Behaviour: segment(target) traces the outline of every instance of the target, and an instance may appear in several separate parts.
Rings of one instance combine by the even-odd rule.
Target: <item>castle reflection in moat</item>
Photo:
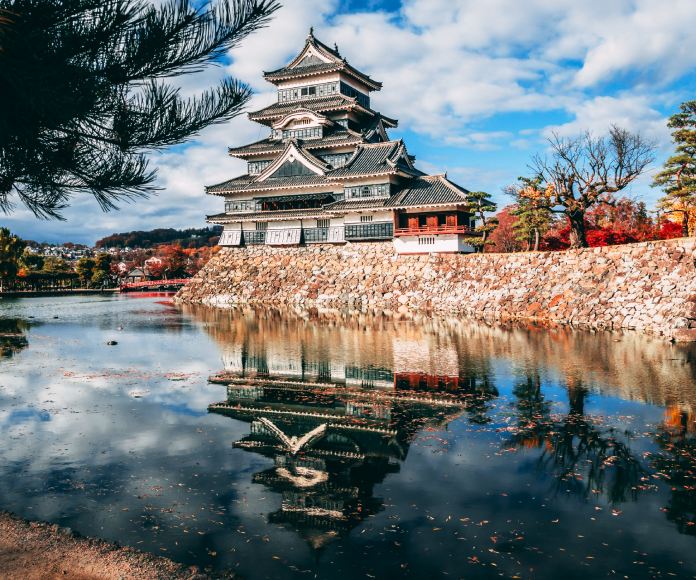
[[[416,323],[381,317],[282,312],[271,310],[243,308],[227,312],[196,309],[196,315],[221,348],[224,368],[210,380],[226,387],[227,399],[209,406],[210,411],[250,423],[248,434],[234,444],[238,448],[272,459],[272,466],[253,475],[253,481],[280,495],[277,508],[267,519],[297,531],[316,549],[346,534],[370,516],[383,510],[385,503],[377,487],[399,471],[420,431],[445,429],[451,421],[462,418],[474,425],[473,432],[494,430],[500,436],[500,449],[524,451],[539,478],[550,483],[547,493],[577,496],[583,501],[601,498],[614,507],[655,493],[655,477],[665,477],[672,491],[664,513],[686,534],[694,532],[693,441],[696,388],[693,375],[693,349],[673,349],[663,343],[635,335],[589,335],[558,328],[539,332],[533,327],[494,327],[455,320],[423,318]],[[596,395],[611,396],[665,407],[664,427],[654,437],[661,451],[650,456],[636,447],[633,434],[615,429],[612,422],[594,414],[585,404]],[[509,391],[500,399],[497,384]],[[495,360],[507,361],[505,367],[495,367]],[[496,378],[493,368],[504,371]]]
[[[374,487],[399,469],[416,434],[423,429],[444,427],[451,420],[467,412],[473,420],[485,422],[486,402],[497,395],[488,369],[481,369],[480,365],[462,364],[453,345],[439,345],[432,351],[404,337],[397,339],[393,334],[376,332],[370,339],[373,348],[353,350],[348,344],[350,336],[343,334],[343,345],[317,340],[316,332],[311,332],[311,341],[280,341],[257,340],[265,332],[245,334],[243,341],[227,345],[225,352],[225,370],[210,380],[227,386],[227,400],[209,406],[210,411],[250,423],[249,435],[234,443],[235,447],[271,458],[274,466],[254,474],[253,481],[281,494],[282,500],[277,510],[269,515],[269,521],[294,527],[315,549],[351,530],[366,518],[382,510],[384,501],[375,494]]]

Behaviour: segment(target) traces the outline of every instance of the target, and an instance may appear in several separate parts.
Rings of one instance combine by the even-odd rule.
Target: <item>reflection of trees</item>
[[[665,510],[668,520],[674,523],[681,534],[696,535],[696,432],[694,420],[690,413],[676,406],[667,410],[667,419],[664,426],[656,436],[656,441],[662,452],[652,458],[651,464],[654,469],[665,477],[670,487],[671,496]]]
[[[592,494],[605,494],[610,503],[618,503],[636,499],[639,486],[645,472],[638,459],[614,428],[602,428],[600,423],[585,414],[585,405],[589,392],[580,379],[572,377],[567,381],[568,413],[559,416],[549,414],[549,403],[544,400],[538,371],[526,372],[525,379],[517,384],[513,392],[517,398],[518,428],[509,444],[528,448],[543,447],[538,464],[540,470],[552,477],[556,491],[567,491],[587,499]]]
[[[459,383],[465,392],[465,411],[469,420],[476,424],[488,424],[491,420],[489,413],[489,402],[500,395],[495,385],[495,380],[491,366],[491,358],[478,350],[472,351],[470,342],[461,333],[451,332],[451,340],[456,350],[459,374]]]
[[[29,327],[28,322],[22,319],[4,318],[0,320],[0,357],[11,357],[28,346],[28,341],[25,334]]]

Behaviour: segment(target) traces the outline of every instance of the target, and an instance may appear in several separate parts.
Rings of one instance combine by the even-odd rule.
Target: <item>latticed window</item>
[[[391,238],[393,235],[393,223],[389,222],[374,222],[376,223],[346,224],[345,227],[345,237],[347,240],[352,239],[376,239]]]
[[[300,128],[285,130],[274,130],[272,134],[273,139],[289,139],[293,138],[302,139],[312,139],[321,138],[323,134],[322,127],[318,126],[313,127]]]
[[[251,211],[255,209],[255,202],[252,200],[234,200],[230,201],[225,201],[225,212]]]
[[[269,160],[264,160],[262,161],[252,161],[248,162],[248,173],[251,175],[255,175],[260,173],[273,161]]]
[[[360,220],[362,223],[366,223],[374,221],[373,220],[373,216],[371,215],[362,215],[361,217],[360,215]]]
[[[330,227],[330,219],[318,219],[317,222],[317,227],[320,228],[326,228]]]
[[[268,226],[268,222],[257,222],[256,221],[255,226],[256,231],[266,231]]]
[[[345,187],[345,195],[346,199],[355,198],[384,197],[388,197],[390,194],[389,183],[385,183],[383,184],[377,184],[362,186]]]
[[[339,93],[339,82],[330,82],[316,85],[286,89],[282,89],[278,91],[278,102],[286,102],[295,100],[334,95]]]
[[[355,89],[346,83],[341,81],[340,86],[340,92],[345,95],[351,97],[356,98],[357,101],[361,106],[369,108],[370,106],[370,100],[369,96]]]
[[[340,154],[328,154],[322,156],[324,161],[329,164],[334,168],[339,168],[345,166],[345,165],[352,155],[352,153],[342,153]]]

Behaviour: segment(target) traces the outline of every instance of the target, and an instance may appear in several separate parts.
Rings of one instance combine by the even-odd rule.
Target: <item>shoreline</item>
[[[62,296],[100,294],[113,294],[119,292],[119,288],[99,289],[94,289],[82,288],[80,289],[68,289],[62,290],[58,289],[50,290],[13,291],[0,292],[0,300],[4,298],[39,297]]]
[[[0,514],[0,568],[3,578],[22,580],[49,580],[61,578],[84,580],[95,580],[119,578],[136,578],[144,580],[173,579],[201,580],[208,577],[193,567],[187,567],[166,558],[95,538],[83,537],[67,528],[44,522],[25,520],[3,510]]]

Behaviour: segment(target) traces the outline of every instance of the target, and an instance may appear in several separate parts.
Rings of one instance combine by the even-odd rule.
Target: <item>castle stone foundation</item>
[[[340,245],[314,245],[303,247],[252,246],[243,248],[224,248],[176,295],[176,301],[222,307],[238,304],[288,305],[298,307],[377,309],[399,315],[415,310],[452,314],[488,320],[525,320],[557,323],[604,329],[633,329],[679,341],[696,340],[696,238],[681,239],[559,252],[536,252],[505,254],[479,254],[397,255],[391,241]]]

